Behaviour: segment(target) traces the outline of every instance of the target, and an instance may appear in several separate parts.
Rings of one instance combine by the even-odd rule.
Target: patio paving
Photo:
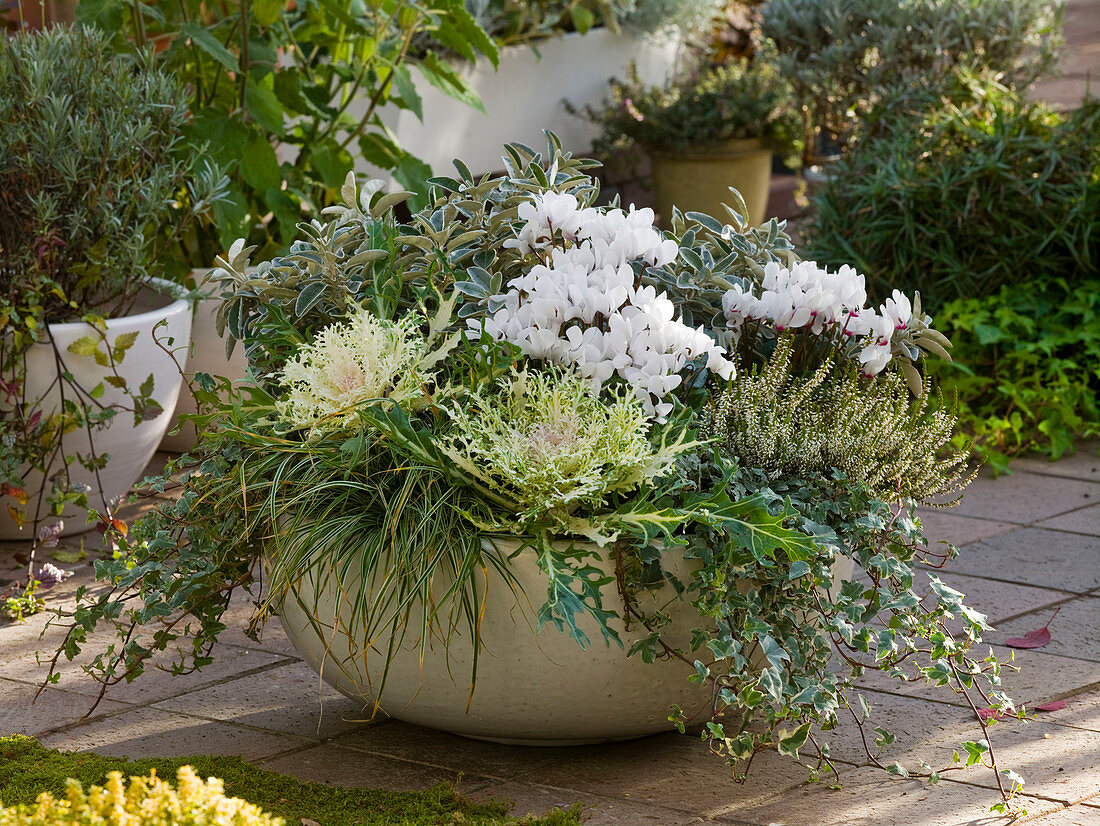
[[[516,815],[583,801],[589,824],[656,824],[664,826],[698,823],[804,826],[835,824],[996,824],[1010,822],[987,811],[997,797],[989,770],[953,772],[935,786],[892,778],[866,764],[854,731],[838,730],[830,739],[842,770],[840,790],[805,782],[806,773],[797,763],[769,752],[757,759],[748,783],[738,785],[698,739],[671,733],[625,743],[569,748],[535,749],[479,742],[394,721],[369,721],[360,706],[326,687],[298,657],[276,623],[269,624],[258,644],[231,626],[210,667],[183,678],[156,671],[108,693],[106,700],[86,719],[97,688],[69,665],[58,687],[47,688],[35,704],[30,701],[45,672],[36,656],[51,653],[58,636],[38,615],[25,624],[0,625],[0,734],[19,733],[36,736],[49,746],[137,757],[201,753],[242,755],[262,766],[325,783],[417,790],[442,781],[457,782],[460,791],[474,798],[495,797],[516,800]],[[1017,671],[1003,677],[1009,694],[1029,705],[1064,699],[1065,709],[994,727],[1000,763],[1019,770],[1028,781],[1020,798],[1030,821],[1045,826],[1100,826],[1100,443],[1089,443],[1055,464],[1031,457],[1014,463],[1012,476],[980,476],[959,508],[925,513],[928,535],[963,545],[962,557],[947,566],[942,578],[988,615],[996,629],[988,638],[1002,659],[1012,654],[1003,641],[1045,624],[1057,608],[1051,643],[1039,650],[1014,651]],[[887,760],[945,762],[961,740],[979,738],[979,730],[958,698],[879,678],[866,680],[866,695],[888,726],[903,736]],[[17,578],[25,562],[21,543],[0,543],[0,581]],[[71,599],[77,585],[91,581],[91,554],[73,567],[78,574],[52,594],[52,605]],[[65,541],[67,549],[92,548],[95,533]],[[230,607],[231,618],[242,621],[249,609],[243,598]]]

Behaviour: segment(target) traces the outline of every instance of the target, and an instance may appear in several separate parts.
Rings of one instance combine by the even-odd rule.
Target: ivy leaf
[[[1052,638],[1049,630],[1049,626],[1060,610],[1058,607],[1045,625],[1041,628],[1027,632],[1023,637],[1013,638],[1008,638],[1004,643],[1009,647],[1019,649],[1033,649],[1042,647],[1048,644]]]
[[[798,757],[798,751],[805,743],[808,738],[811,722],[805,722],[793,732],[789,733],[785,729],[780,729],[777,733],[777,751],[781,754],[797,759]]]
[[[763,692],[777,702],[783,702],[783,683],[777,668],[771,667],[762,670],[758,685]]]
[[[92,357],[98,352],[99,338],[91,335],[87,335],[79,338],[71,343],[67,348],[68,352],[85,357]]]

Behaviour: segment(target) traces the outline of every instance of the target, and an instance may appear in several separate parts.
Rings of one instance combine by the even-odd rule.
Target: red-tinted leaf
[[[1047,712],[1051,712],[1060,710],[1066,707],[1066,701],[1057,700],[1041,704],[1033,707],[1034,711]]]
[[[1011,719],[998,709],[996,708],[981,708],[976,711],[979,718],[984,721],[992,720],[1003,721]]]
[[[1049,629],[1050,624],[1056,616],[1060,609],[1056,609],[1050,620],[1041,628],[1027,632],[1023,637],[1007,639],[1005,643],[1008,647],[1019,649],[1033,649],[1042,647],[1048,644],[1051,640],[1051,635]]]

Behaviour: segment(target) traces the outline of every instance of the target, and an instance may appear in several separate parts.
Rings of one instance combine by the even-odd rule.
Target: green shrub
[[[1067,118],[1026,100],[990,79],[961,77],[928,101],[905,101],[871,124],[874,130],[837,168],[828,185],[815,197],[816,217],[810,233],[810,257],[824,263],[851,263],[867,275],[869,292],[884,299],[890,288],[920,292],[930,311],[953,299],[987,297],[1009,284],[1034,286],[1060,277],[1073,281],[1100,273],[1100,117],[1100,99],[1093,98]]]
[[[664,86],[648,86],[640,80],[636,67],[631,66],[625,82],[612,81],[611,100],[600,108],[586,107],[585,115],[601,127],[601,152],[608,153],[633,143],[649,151],[682,152],[691,147],[734,139],[772,137],[779,143],[790,143],[797,132],[797,121],[792,121],[788,88],[773,66],[762,58],[750,65],[742,60],[717,67],[701,66]]]
[[[998,471],[1006,468],[1007,456],[1035,448],[1055,458],[1072,451],[1074,438],[1100,433],[1100,281],[1094,277],[1072,286],[1063,281],[1004,287],[998,294],[984,299],[955,300],[947,305],[937,319],[937,325],[955,344],[952,363],[930,360],[926,364],[947,399],[957,396],[961,427],[974,436],[976,450]]]
[[[182,150],[187,111],[183,88],[174,78],[153,68],[143,53],[115,57],[102,34],[87,28],[61,28],[0,38],[0,329],[13,322],[17,330],[27,315],[46,322],[68,321],[92,310],[109,311],[132,300],[134,291],[144,282],[159,252],[154,245],[170,212],[169,205],[185,184],[190,169]]]
[[[68,780],[66,798],[59,799],[44,791],[33,805],[21,804],[0,810],[0,826],[75,826],[79,824],[101,824],[105,826],[153,826],[170,823],[174,826],[204,826],[215,823],[231,826],[283,826],[285,821],[267,814],[254,805],[238,798],[225,797],[222,781],[216,778],[201,780],[190,766],[182,766],[177,773],[177,789],[151,772],[147,777],[131,777],[128,788],[120,771],[110,772],[103,787],[93,785],[86,793],[78,780]]]
[[[1012,88],[1023,89],[1052,68],[1062,42],[1060,6],[1044,0],[768,0],[763,9],[762,33],[776,44],[780,55],[780,71],[791,82],[806,118],[807,151],[814,148],[810,140],[815,129],[843,147],[859,136],[864,117],[877,102],[903,89],[932,87],[965,67],[1002,73]]]
[[[32,806],[42,791],[61,798],[66,792],[66,778],[78,779],[85,787],[104,784],[109,773],[118,771],[127,776],[155,774],[166,777],[174,775],[182,766],[191,765],[199,776],[221,778],[227,796],[245,796],[263,810],[297,825],[305,818],[328,826],[428,826],[463,823],[469,826],[579,826],[580,804],[566,810],[555,809],[540,817],[514,818],[507,815],[508,806],[501,802],[474,803],[458,795],[451,784],[441,783],[425,791],[389,791],[366,788],[345,788],[317,782],[303,782],[294,777],[257,768],[238,757],[228,756],[196,756],[173,758],[144,758],[131,761],[121,757],[109,757],[90,752],[64,752],[46,748],[33,739],[16,735],[0,739],[0,804]]]

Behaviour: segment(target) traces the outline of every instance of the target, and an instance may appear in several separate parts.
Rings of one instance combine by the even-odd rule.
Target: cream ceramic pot
[[[437,636],[428,642],[421,662],[418,637],[412,633],[395,648],[380,698],[378,692],[391,639],[387,634],[367,644],[351,621],[351,596],[360,591],[353,575],[340,591],[331,573],[317,579],[307,574],[278,608],[281,623],[304,660],[338,691],[370,707],[376,703],[393,718],[474,738],[534,746],[574,745],[636,738],[673,729],[668,717],[674,703],[698,724],[707,718],[711,700],[711,687],[687,681],[693,667],[679,660],[659,660],[649,663],[625,653],[646,631],[613,618],[610,624],[619,634],[626,648],[604,644],[595,621],[585,615],[577,624],[592,641],[587,649],[549,623],[536,634],[534,617],[546,594],[546,577],[537,566],[534,551],[527,549],[508,562],[522,592],[518,597],[494,572],[478,580],[484,600],[476,687],[470,692],[472,650],[466,629],[458,627],[445,645]],[[636,595],[641,611],[666,610],[671,620],[661,633],[668,642],[687,651],[692,629],[702,623],[696,610],[668,585]],[[852,563],[846,556],[833,565],[834,588],[851,575]],[[664,561],[683,582],[691,578],[690,561],[679,558]],[[514,539],[496,539],[496,546],[507,555],[519,546]],[[591,557],[588,563],[613,576],[614,565]],[[760,655],[750,650],[749,658],[759,667]]]
[[[209,292],[195,302],[190,351],[188,362],[187,379],[192,381],[195,373],[201,372],[212,376],[230,378],[235,384],[245,380],[247,367],[243,345],[238,343],[231,356],[226,356],[225,339],[217,333],[216,316],[222,300]],[[174,431],[179,424],[179,431],[164,436],[160,446],[162,450],[179,453],[191,450],[196,443],[197,435],[193,422],[179,422],[180,415],[197,413],[197,405],[188,382],[183,382],[178,400],[172,415],[170,429]],[[201,281],[204,272],[195,271],[196,281]]]
[[[162,413],[135,426],[132,412],[120,411],[108,423],[91,431],[79,430],[64,435],[62,453],[69,455],[76,453],[110,456],[107,466],[96,474],[75,462],[69,466],[71,481],[89,486],[89,505],[102,512],[106,503],[124,497],[144,471],[168,427],[179,393],[191,329],[192,309],[189,301],[179,297],[177,285],[157,279],[140,297],[133,314],[106,320],[106,341],[111,346],[122,333],[138,334],[116,371],[135,389],[153,375],[153,399],[162,407]],[[49,333],[63,366],[86,392],[103,383],[104,393],[97,401],[102,405],[128,405],[129,398],[104,380],[110,371],[96,363],[94,357],[72,354],[67,347],[79,339],[95,333],[94,328],[83,322],[49,325]],[[58,372],[54,347],[44,343],[33,346],[26,356],[26,398],[39,399],[45,416],[59,407]],[[8,514],[7,505],[17,504],[7,496],[0,497],[0,540],[29,539],[34,516],[35,496],[42,483],[42,475],[32,471],[25,479],[24,487],[32,498],[26,507],[29,524],[20,529]],[[62,515],[66,525],[62,535],[78,534],[90,529],[83,511],[71,507]],[[154,336],[175,353],[175,358],[155,343]]]
[[[704,714],[710,703],[710,688],[687,681],[693,669],[680,660],[646,663],[638,656],[627,658],[626,651],[646,630],[611,620],[626,648],[604,643],[595,621],[585,615],[577,624],[592,641],[587,649],[549,623],[536,634],[534,617],[546,594],[546,577],[537,567],[534,550],[526,549],[510,562],[510,568],[524,592],[517,597],[497,573],[478,580],[484,600],[476,688],[470,693],[472,649],[466,628],[456,628],[446,648],[440,639],[430,639],[421,664],[417,636],[411,632],[393,655],[379,704],[386,714],[400,720],[471,737],[509,743],[546,746],[580,744],[632,738],[672,729],[668,719],[673,704],[679,704],[687,714]],[[331,578],[318,582],[307,576],[278,609],[283,627],[303,658],[331,685],[350,698],[373,705],[383,673],[389,639],[377,639],[368,647],[346,624],[351,611],[347,594],[356,592],[355,583],[347,583],[341,596]],[[664,636],[685,648],[692,628],[701,624],[697,611],[666,585],[655,591],[638,594],[642,611],[664,606],[672,618]],[[518,543],[504,538],[496,542],[503,554],[516,550]],[[613,575],[614,565],[593,559],[589,563]],[[685,561],[677,576],[689,576]]]

